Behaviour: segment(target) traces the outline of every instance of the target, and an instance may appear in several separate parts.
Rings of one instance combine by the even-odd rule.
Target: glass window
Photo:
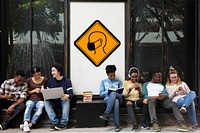
[[[64,2],[60,0],[41,0],[43,1],[33,0],[31,4],[31,0],[10,0],[10,29],[9,57],[9,61],[8,76],[11,77],[13,76],[13,72],[19,69],[24,69],[27,73],[27,77],[30,76],[30,72],[31,66],[40,66],[45,76],[50,77],[50,69],[53,64],[58,63],[64,65],[64,27]]]
[[[132,47],[131,51],[133,59],[130,66],[136,65],[139,68],[141,73],[141,77],[140,77],[143,82],[148,80],[148,74],[149,70],[153,68],[157,68],[165,72],[168,66],[172,65],[179,70],[183,70],[184,68],[185,58],[181,58],[185,56],[183,37],[184,39],[183,29],[183,25],[184,7],[183,0],[179,0],[171,2],[172,1],[154,0],[133,0],[131,4],[131,29],[132,43]]]

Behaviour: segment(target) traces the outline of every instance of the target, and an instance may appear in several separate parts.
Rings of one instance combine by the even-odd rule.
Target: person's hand
[[[185,92],[182,87],[178,87],[176,90],[176,94],[179,95],[184,95],[185,93]]]
[[[14,106],[12,104],[6,111],[6,115],[8,115],[12,114],[13,110],[14,110]]]
[[[40,88],[35,88],[35,93],[40,93],[41,92]]]
[[[128,95],[132,90],[134,88],[130,87],[128,89]]]
[[[65,100],[69,99],[69,95],[68,94],[64,94],[62,98],[61,99],[61,100]]]
[[[14,99],[15,97],[15,95],[11,94],[9,95],[8,96],[7,94],[6,99]]]
[[[165,95],[163,93],[159,93],[159,95],[157,99],[160,100],[164,100],[165,99]]]
[[[140,85],[137,83],[136,82],[134,88],[135,86],[135,90],[136,90],[140,89]]]

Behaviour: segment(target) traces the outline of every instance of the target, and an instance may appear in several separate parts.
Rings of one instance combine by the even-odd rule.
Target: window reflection
[[[183,39],[184,37],[183,31],[184,11],[184,1],[182,0],[170,1],[164,0],[164,5],[162,4],[163,0],[133,0],[131,4],[131,23],[132,47],[132,51],[133,61],[131,65],[135,65],[140,68],[141,74],[141,80],[145,81],[148,80],[148,71],[153,68],[160,68],[165,73],[167,66],[172,65],[183,72],[185,65],[183,65],[185,62],[185,58],[181,58],[185,56]]]
[[[18,69],[24,69],[27,73],[27,77],[30,76],[30,70],[31,66],[38,66],[42,69],[45,76],[50,77],[50,69],[53,64],[56,63],[64,64],[64,56],[63,52],[64,42],[64,31],[63,27],[64,23],[64,1],[58,0],[41,0],[43,1],[33,0],[31,4],[31,0],[10,0],[10,21],[11,19],[10,28],[10,34],[9,39],[10,37],[9,50],[9,60],[8,77],[12,77],[14,71]],[[33,14],[31,16],[31,10]],[[32,10],[31,9],[32,6]]]

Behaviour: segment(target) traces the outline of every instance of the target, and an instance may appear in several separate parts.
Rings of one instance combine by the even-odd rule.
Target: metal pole
[[[166,55],[165,50],[165,30],[164,32],[165,28],[164,30],[165,26],[165,19],[164,21],[165,17],[165,0],[162,0],[162,26],[161,24],[162,28],[162,43],[161,41],[162,47],[162,55],[161,53],[162,59],[162,72],[165,77],[164,73],[165,75],[164,71],[165,73],[165,71],[166,61],[165,63],[166,59],[166,57],[165,53]]]
[[[33,65],[33,43],[32,38],[33,24],[33,13],[32,0],[30,0],[30,65],[32,69]]]

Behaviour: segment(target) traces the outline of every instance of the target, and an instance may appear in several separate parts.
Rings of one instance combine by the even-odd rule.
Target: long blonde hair
[[[167,77],[167,81],[166,84],[169,85],[171,84],[170,75],[173,74],[177,74],[177,80],[176,84],[181,84],[182,82],[178,72],[173,66],[171,66],[170,65],[169,70]]]

